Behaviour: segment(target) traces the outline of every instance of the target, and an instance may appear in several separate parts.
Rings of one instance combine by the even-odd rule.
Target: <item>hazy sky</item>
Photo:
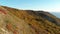
[[[3,5],[16,8],[23,9],[31,9],[36,10],[40,10],[53,11],[60,11],[60,0],[0,0],[0,5]]]
[[[0,5],[12,7],[20,9],[24,9],[37,10],[41,10],[53,12],[54,11],[55,12],[60,12],[60,0],[0,0]],[[53,14],[54,14],[55,13],[53,13]]]

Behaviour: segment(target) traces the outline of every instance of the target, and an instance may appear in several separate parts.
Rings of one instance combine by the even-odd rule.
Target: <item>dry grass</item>
[[[59,26],[54,23],[49,21],[50,20],[44,19],[44,18],[40,16],[36,16],[34,13],[30,14],[29,13],[27,10],[19,10],[11,8],[6,7],[2,7],[8,11],[8,12],[5,18],[4,18],[7,23],[6,22],[6,26],[5,29],[9,32],[11,32],[11,34],[60,34],[60,26]],[[50,17],[54,18],[57,22],[60,22],[59,19],[54,16],[51,16],[50,14],[47,15],[50,15]],[[4,21],[4,23],[5,23],[5,22]]]

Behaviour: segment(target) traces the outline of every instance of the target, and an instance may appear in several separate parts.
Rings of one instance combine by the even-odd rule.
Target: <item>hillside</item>
[[[60,34],[60,19],[53,15],[48,12],[43,11],[39,11],[27,10],[21,10],[17,9],[4,6],[0,6],[0,34]]]

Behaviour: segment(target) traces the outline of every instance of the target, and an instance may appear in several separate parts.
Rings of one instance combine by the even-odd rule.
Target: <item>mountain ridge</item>
[[[2,28],[5,27],[6,31],[8,31],[8,34],[59,34],[60,33],[60,21],[59,18],[57,18],[57,17],[47,12],[44,12],[44,11],[43,12],[42,11],[33,11],[33,10],[18,10],[19,9],[9,8],[10,7],[2,6],[0,8],[6,12],[8,12],[4,15],[4,18],[2,14],[0,15],[1,17],[0,20],[1,20],[0,22],[3,24],[4,24],[3,27],[0,28]],[[3,17],[3,19],[1,19]],[[3,21],[3,23],[1,21]],[[1,26],[2,26],[0,23]],[[3,9],[4,8],[4,9]],[[2,15],[2,16],[1,15]],[[6,22],[6,23],[5,22]],[[5,24],[4,23],[5,23]],[[4,25],[5,25],[5,26]],[[2,33],[1,33],[2,34]],[[5,34],[6,34],[6,33]]]

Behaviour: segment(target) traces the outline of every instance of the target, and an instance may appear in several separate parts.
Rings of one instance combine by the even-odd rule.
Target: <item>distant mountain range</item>
[[[21,10],[17,9],[4,6],[0,6],[0,34],[60,34],[60,19],[48,12],[43,11],[39,11],[27,10]]]

